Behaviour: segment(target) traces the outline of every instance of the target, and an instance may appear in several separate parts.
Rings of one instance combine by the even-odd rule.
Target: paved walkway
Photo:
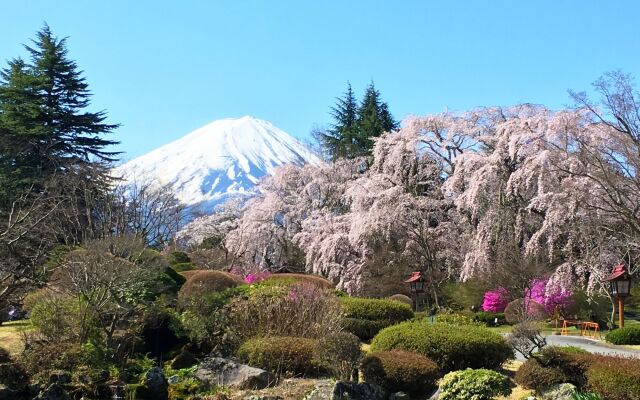
[[[614,356],[636,357],[640,359],[640,350],[629,349],[619,346],[611,345],[601,341],[578,336],[546,335],[547,345],[564,346],[574,346],[579,347],[591,353],[597,353]],[[524,362],[524,358],[521,354],[517,353],[517,359]]]

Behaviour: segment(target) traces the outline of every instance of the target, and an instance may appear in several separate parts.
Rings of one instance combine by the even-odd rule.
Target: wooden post
[[[619,328],[623,328],[624,326],[624,297],[618,297],[618,303],[619,323]]]

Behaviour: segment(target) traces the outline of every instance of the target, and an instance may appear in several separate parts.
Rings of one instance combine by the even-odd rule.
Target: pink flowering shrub
[[[526,298],[542,305],[547,313],[547,314],[552,315],[557,306],[559,310],[563,310],[572,304],[572,292],[563,288],[550,286],[548,278],[538,278],[533,281],[530,290],[525,295]]]
[[[266,279],[272,275],[270,272],[266,271],[262,272],[259,272],[247,274],[244,279],[245,283],[250,285],[256,283],[258,283]]]
[[[503,312],[509,302],[511,297],[509,293],[505,288],[499,288],[493,291],[489,291],[484,294],[484,298],[482,306],[483,311],[496,313]]]

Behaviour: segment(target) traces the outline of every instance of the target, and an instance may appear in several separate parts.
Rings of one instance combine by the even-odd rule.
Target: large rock
[[[304,400],[388,400],[388,394],[385,389],[377,385],[366,383],[360,383],[348,381],[339,381],[335,382],[323,381],[317,384],[314,390],[305,397]]]
[[[61,385],[55,383],[50,385],[45,389],[39,393],[37,397],[34,398],[34,400],[71,400],[70,396],[67,392]]]
[[[264,370],[238,363],[228,359],[216,357],[212,357],[205,360],[199,365],[194,375],[198,379],[210,387],[215,386],[226,386],[239,389],[262,389],[274,385],[276,380],[274,375]]]
[[[146,372],[142,383],[147,390],[150,392],[154,399],[161,400],[166,400],[168,397],[168,385],[163,372],[160,367],[153,367]]]

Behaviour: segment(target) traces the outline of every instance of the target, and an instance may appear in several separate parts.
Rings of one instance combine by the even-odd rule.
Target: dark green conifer
[[[8,66],[0,72],[0,178],[3,184],[15,187],[6,191],[17,190],[57,174],[78,173],[84,168],[91,168],[101,163],[114,161],[117,153],[107,150],[108,146],[115,145],[116,141],[104,139],[102,135],[110,132],[118,126],[105,123],[106,113],[86,111],[91,95],[84,77],[75,62],[68,58],[66,38],[57,39],[46,24],[37,34],[31,45],[25,47],[30,57],[28,62],[19,58],[9,61]]]

